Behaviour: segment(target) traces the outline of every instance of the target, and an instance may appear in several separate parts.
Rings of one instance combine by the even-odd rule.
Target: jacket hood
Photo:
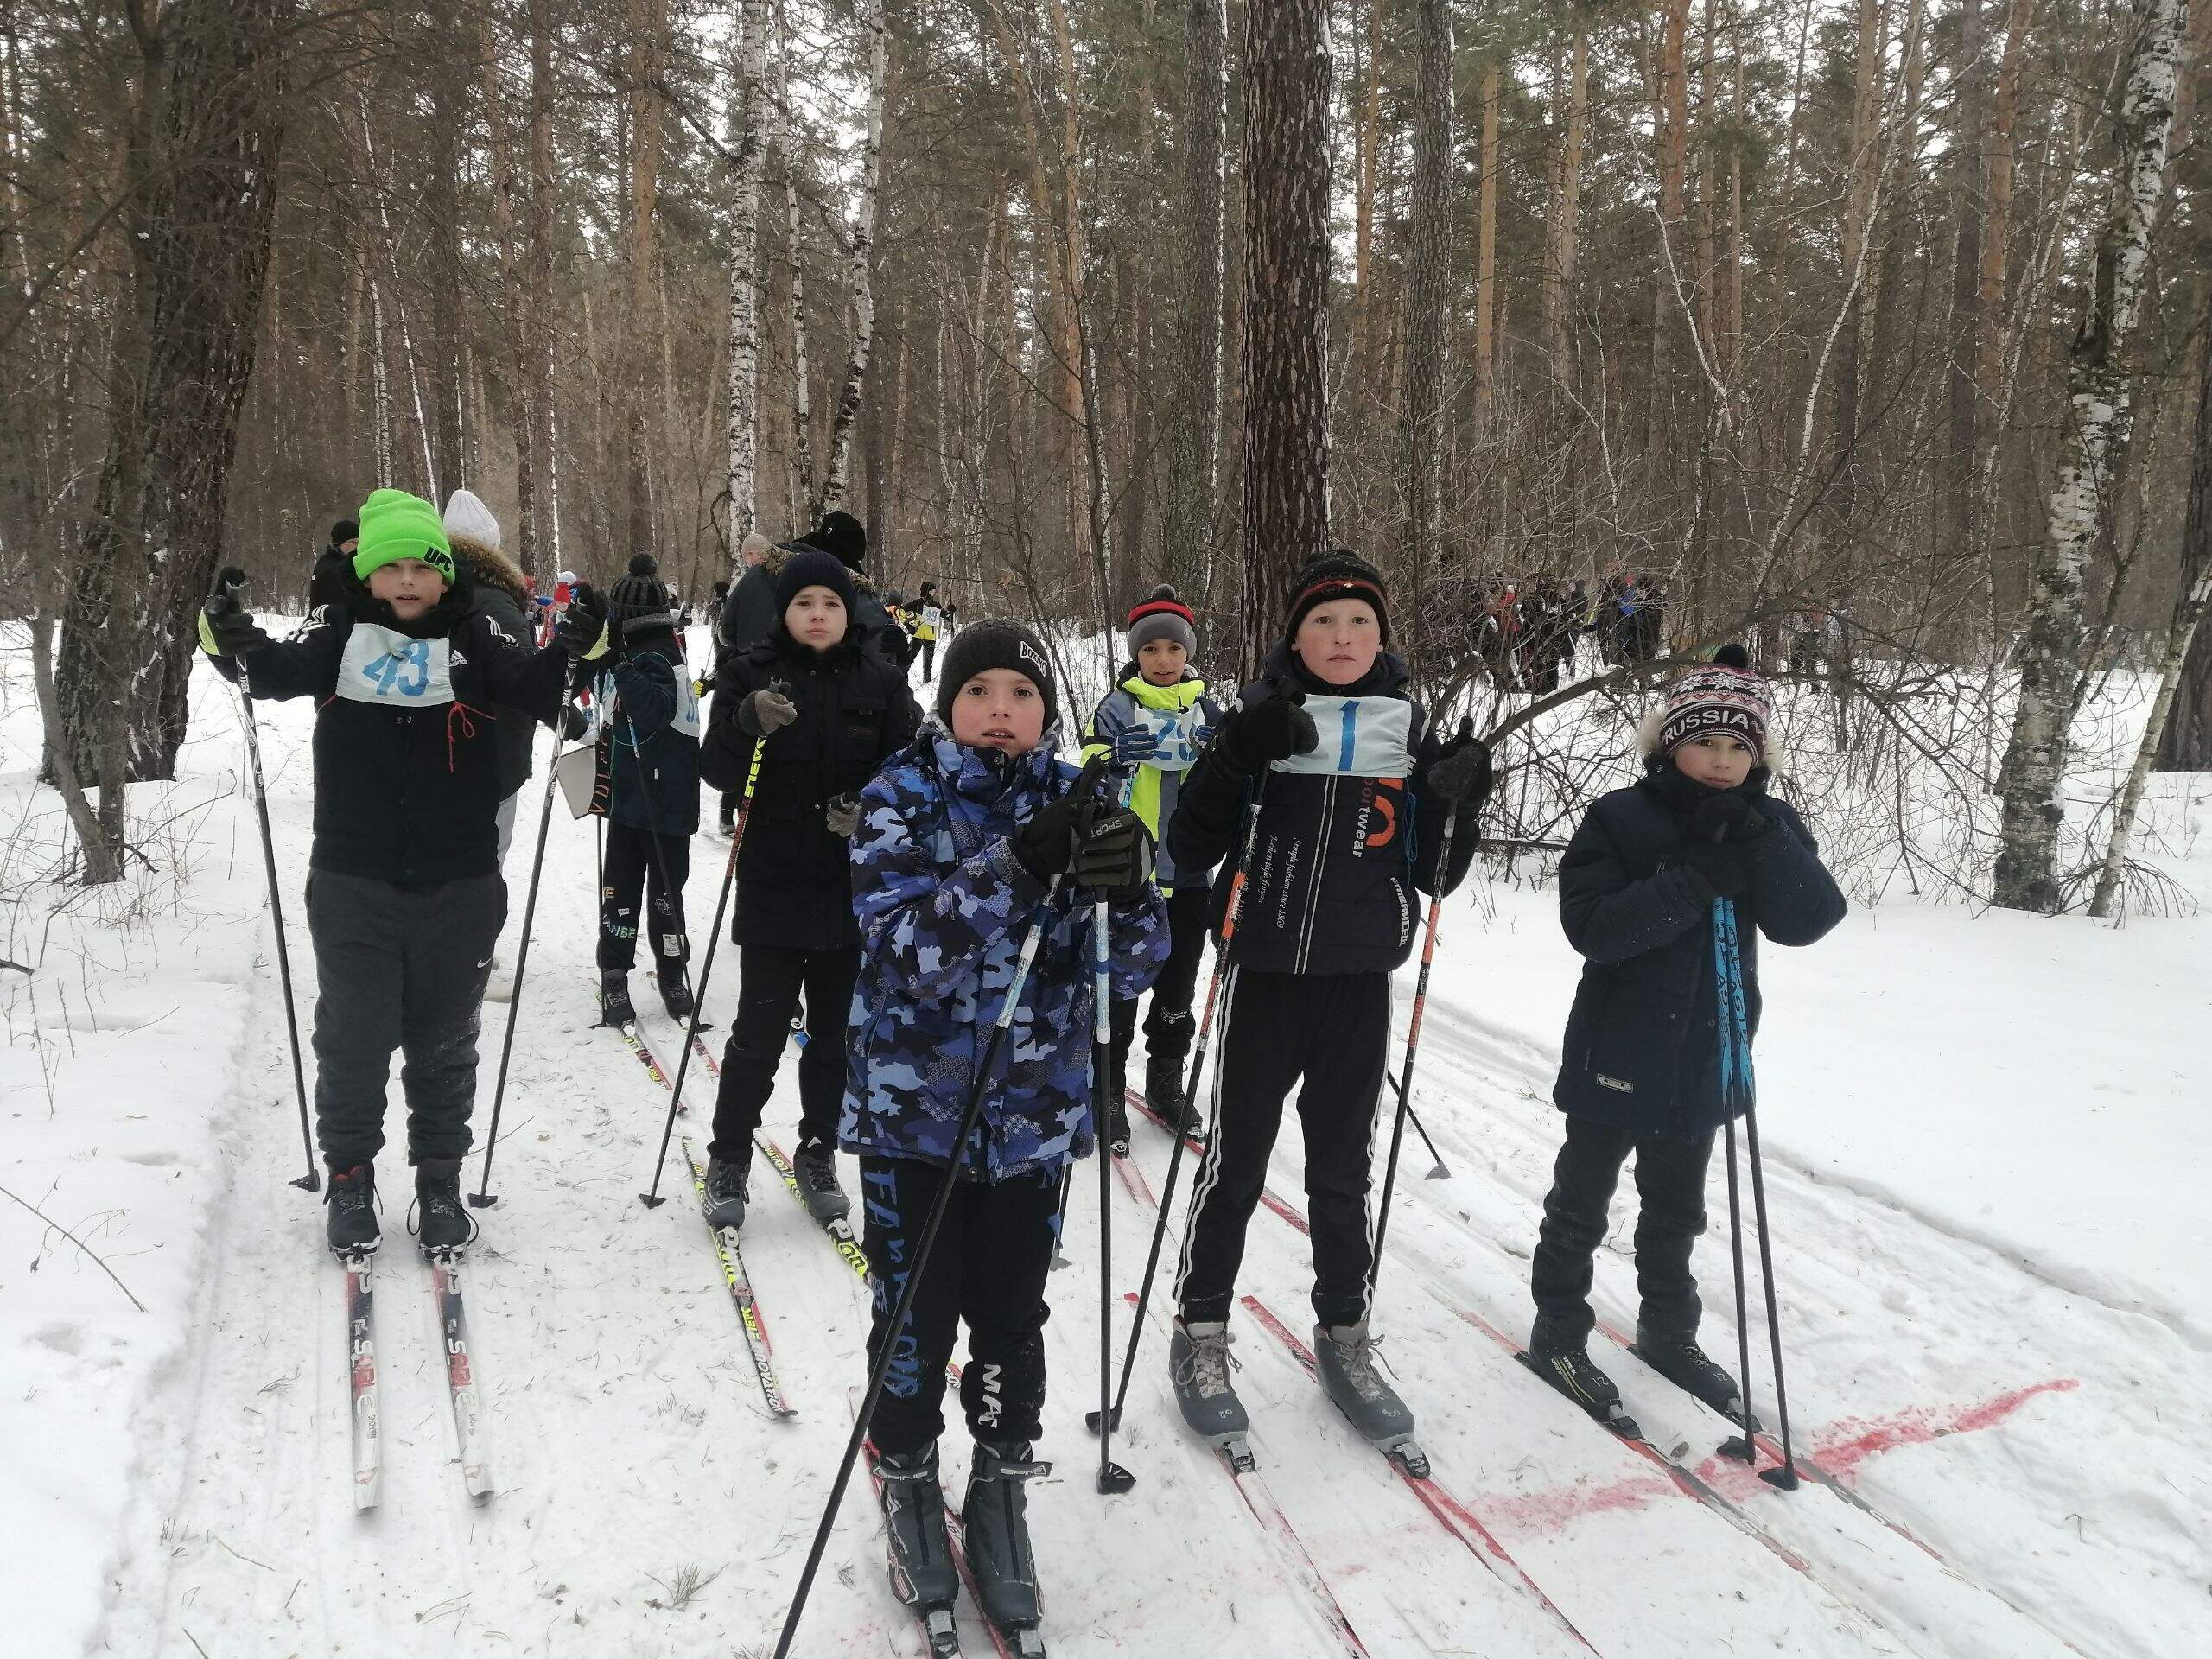
[[[518,566],[503,552],[473,537],[448,533],[457,568],[465,569],[471,581],[505,590],[520,604],[528,605],[527,581]]]
[[[1312,672],[1293,652],[1287,641],[1279,641],[1270,651],[1262,669],[1263,677],[1281,687],[1291,687],[1316,695],[1343,696],[1403,695],[1412,676],[1403,658],[1386,649],[1379,652],[1372,667],[1362,679],[1350,685],[1332,685]]]
[[[1168,712],[1182,712],[1194,706],[1207,692],[1207,682],[1194,671],[1186,668],[1180,680],[1168,686],[1154,685],[1132,664],[1124,664],[1118,686],[1143,708]]]
[[[926,717],[915,745],[916,753],[925,756],[951,793],[978,807],[994,805],[1010,791],[1027,788],[1050,798],[1065,791],[1053,786],[1060,773],[1058,756],[1058,721],[1047,725],[1036,748],[1014,757],[960,743],[934,715]]]

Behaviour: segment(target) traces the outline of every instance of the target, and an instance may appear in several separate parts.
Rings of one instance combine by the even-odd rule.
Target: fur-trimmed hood
[[[1659,731],[1665,721],[1666,705],[1663,700],[1655,703],[1637,722],[1636,734],[1638,753],[1648,765],[1656,757]],[[1778,778],[1787,773],[1786,752],[1777,723],[1769,723],[1756,764]]]
[[[467,563],[473,580],[501,588],[510,594],[519,605],[527,607],[529,600],[528,584],[522,570],[503,552],[470,537],[449,534],[448,540],[457,561]]]

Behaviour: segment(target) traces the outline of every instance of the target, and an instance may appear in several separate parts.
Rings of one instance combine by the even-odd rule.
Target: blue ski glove
[[[1110,743],[1111,763],[1119,770],[1130,770],[1154,759],[1158,753],[1159,747],[1156,735],[1148,725],[1140,722],[1125,728],[1115,734]]]

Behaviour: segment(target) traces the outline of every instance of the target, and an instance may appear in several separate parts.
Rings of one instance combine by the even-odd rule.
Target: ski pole
[[[1134,1488],[1135,1475],[1112,1461],[1110,1453],[1114,1416],[1110,1405],[1113,1370],[1111,1256],[1111,1155],[1106,1144],[1107,1090],[1111,1085],[1110,1062],[1113,1039],[1109,1002],[1109,905],[1103,894],[1096,894],[1092,907],[1094,1027],[1092,1052],[1094,1110],[1099,1179],[1100,1224],[1100,1459],[1096,1487],[1102,1495],[1124,1494]]]
[[[1781,1490],[1794,1491],[1798,1485],[1788,1414],[1778,1308],[1756,1118],[1756,1094],[1751,1067],[1737,918],[1732,899],[1716,900],[1716,918],[1724,958],[1728,1002],[1723,1022],[1733,1035],[1745,1107],[1745,1135],[1777,1398],[1777,1409],[1782,1444],[1782,1460],[1776,1467],[1760,1471],[1761,1478]]]
[[[928,1212],[908,1275],[890,1318],[865,1391],[774,1653],[776,1659],[786,1659],[858,1453],[867,1434],[938,1235],[959,1181],[960,1169],[979,1123],[992,1072],[1049,924],[1051,908],[1061,887],[1062,876],[1055,874],[1033,917],[999,1015],[991,1027],[953,1146],[952,1160]],[[1100,766],[1096,760],[1085,766],[1074,788],[1087,793]]]
[[[231,657],[237,671],[241,708],[273,924],[292,1067],[307,1164],[306,1173],[289,1184],[311,1192],[321,1189],[321,1176],[315,1158],[307,1099],[286,935],[256,719],[252,710],[250,675],[243,652]],[[226,601],[228,610],[243,610],[244,573],[227,568],[219,578],[216,599]]]
[[[482,1208],[496,1205],[499,1198],[489,1190],[489,1177],[496,1146],[512,1047],[518,1026],[536,906],[538,895],[561,755],[561,731],[556,725],[541,805],[537,847],[534,852],[511,997],[478,1191],[467,1196],[470,1206]],[[572,664],[563,677],[562,715],[564,719],[570,691],[579,664]]]
[[[1230,887],[1186,1088],[1182,1097],[1185,1116],[1203,1078],[1213,1032],[1217,1000],[1229,969],[1229,955],[1236,931],[1248,871],[1255,849],[1266,775],[1263,771],[1255,791],[1245,836],[1230,880]],[[1180,1128],[1173,1128],[1170,1160],[1158,1207],[1130,1336],[1113,1402],[1103,1415],[1086,1412],[1086,1424],[1092,1433],[1104,1434],[1107,1424],[1118,1427],[1144,1326],[1145,1315],[1154,1281],[1187,1135]]]
[[[756,788],[766,738],[756,738],[739,810],[734,823],[731,843],[688,1029],[667,1113],[651,1189],[638,1196],[647,1208],[658,1207],[666,1200],[658,1194],[685,1072],[700,1030],[703,1010],[703,994],[709,982]],[[662,878],[665,889],[667,879],[664,867]],[[642,785],[643,760],[639,759]],[[658,853],[658,836],[653,836]]]
[[[1380,1268],[1406,1120],[1411,1115],[1410,1090],[1424,1014],[1451,851],[1459,810],[1456,799],[1446,816],[1440,834],[1434,891],[1432,895],[1402,1073],[1397,1087],[1398,1103],[1368,1275],[1367,1295],[1370,1311]],[[1471,738],[1472,720],[1463,718],[1459,735]]]

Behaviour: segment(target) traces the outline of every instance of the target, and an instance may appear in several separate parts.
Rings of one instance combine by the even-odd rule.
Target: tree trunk
[[[162,22],[168,64],[143,222],[149,353],[130,411],[118,414],[101,481],[102,499],[113,505],[87,536],[86,566],[107,568],[105,612],[81,607],[82,584],[73,596],[68,628],[83,639],[70,684],[71,653],[65,643],[59,695],[79,776],[100,776],[103,819],[112,817],[119,843],[124,779],[170,777],[184,734],[193,624],[224,546],[224,510],[241,404],[255,359],[286,98],[280,48],[295,10],[289,0],[188,0]]]
[[[804,509],[795,504],[813,502],[817,487],[814,461],[810,341],[804,277],[804,242],[796,180],[798,159],[791,111],[789,69],[790,41],[787,12],[783,0],[778,0],[779,148],[782,155],[790,324],[792,360],[791,458],[792,518]],[[808,527],[794,523],[789,531],[796,536]]]
[[[2212,352],[2200,345],[2200,378],[2186,512],[2180,551],[2177,597],[2161,664],[2157,693],[2133,763],[2115,808],[2106,856],[2089,907],[2089,915],[2101,918],[2111,914],[2147,779],[2162,748],[2184,666],[2208,608],[2212,608]]]
[[[1687,158],[1688,91],[1685,58],[1689,0],[1659,0],[1659,32],[1656,65],[1657,94],[1655,109],[1655,165],[1658,188],[1659,232],[1662,240],[1651,320],[1649,398],[1646,444],[1656,460],[1671,452],[1675,405],[1670,341],[1683,316],[1676,283],[1687,284],[1684,205]]]
[[[1882,0],[1858,0],[1855,69],[1847,179],[1840,235],[1840,272],[1847,283],[1861,270],[1872,229],[1880,169],[1878,137],[1886,7]],[[1863,358],[1862,331],[1867,314],[1863,282],[1850,295],[1836,354],[1835,447],[1845,460],[1836,480],[1835,518],[1847,534],[1855,507],[1855,484],[1860,467],[1854,449],[1860,425],[1860,367]]]
[[[869,36],[869,97],[861,162],[860,194],[850,233],[848,308],[849,352],[841,393],[833,419],[828,463],[817,509],[817,517],[842,507],[849,487],[852,429],[861,407],[874,339],[874,229],[881,175],[882,133],[888,75],[888,32],[883,0],[871,0],[864,16]]]
[[[631,0],[629,61],[631,141],[626,320],[625,328],[623,419],[626,435],[627,555],[656,550],[652,500],[653,467],[649,416],[653,359],[651,334],[657,265],[657,212],[663,113],[662,93],[658,90],[664,58],[666,0]]]
[[[1495,372],[1494,302],[1496,298],[1497,208],[1504,168],[1498,147],[1499,107],[1503,64],[1495,55],[1484,64],[1480,155],[1481,161],[1475,279],[1472,378],[1473,442],[1478,449],[1491,441]]]
[[[1244,48],[1246,79],[1243,405],[1245,556],[1243,654],[1247,671],[1255,669],[1280,624],[1279,600],[1296,570],[1327,550],[1329,445],[1325,365],[1330,162],[1327,140],[1330,78],[1326,0],[1280,0],[1248,10]]]
[[[1224,151],[1227,98],[1226,0],[1189,0],[1185,55],[1180,289],[1177,334],[1181,359],[1173,398],[1174,433],[1162,529],[1164,575],[1187,595],[1195,591],[1214,556],[1213,534],[1219,441],[1224,297]]]
[[[1355,220],[1351,372],[1356,378],[1369,372],[1372,347],[1371,290],[1374,260],[1374,224],[1378,179],[1382,100],[1381,60],[1384,0],[1368,0],[1366,35],[1361,102],[1355,129]]]
[[[2056,863],[2063,812],[2058,795],[2068,747],[2068,712],[2075,704],[2083,625],[2082,573],[2089,551],[2102,531],[2113,479],[2130,435],[2134,371],[2126,351],[2145,298],[2151,240],[2160,204],[2178,73],[2183,0],[2133,0],[2138,28],[2117,121],[2122,182],[2099,244],[2083,321],[2070,351],[2068,379],[2072,416],[2044,541],[2037,553],[2021,652],[2022,687],[2001,774],[2002,838],[1994,871],[1993,902],[2009,907],[2054,913],[2062,893]]]
[[[1942,452],[1936,584],[1954,601],[1979,551],[1980,519],[1974,511],[1974,482],[1979,448],[1977,365],[1980,344],[1980,275],[1987,79],[1980,0],[1959,0],[1959,67],[1951,158],[1951,215],[1955,235],[1947,388],[1947,432]]]
[[[727,433],[730,577],[734,583],[743,573],[738,549],[758,524],[760,279],[759,239],[760,196],[770,136],[771,112],[766,82],[766,50],[768,19],[766,0],[741,0],[734,16],[730,112],[736,158],[731,168],[731,206],[728,294],[728,413]]]
[[[525,571],[546,580],[561,568],[552,381],[554,334],[551,287],[553,169],[552,134],[555,83],[552,60],[552,22],[547,15],[550,0],[530,0],[531,57],[528,268],[527,358],[524,372],[531,476],[521,505],[522,544]]]
[[[447,491],[468,483],[463,413],[464,327],[460,182],[461,143],[467,126],[467,94],[472,51],[456,23],[454,0],[432,0],[427,9],[429,60],[419,71],[429,93],[429,139],[431,163],[423,194],[428,251],[433,474]]]
[[[1402,491],[1407,505],[1401,540],[1405,571],[1411,576],[1413,626],[1405,631],[1417,656],[1427,658],[1427,576],[1442,546],[1443,456],[1445,453],[1446,317],[1450,257],[1453,36],[1447,0],[1414,0],[1416,75],[1413,120],[1413,169],[1402,324],[1406,373],[1401,417]]]
[[[1541,276],[1541,325],[1543,346],[1553,383],[1563,392],[1571,383],[1567,321],[1573,308],[1580,198],[1585,155],[1588,94],[1587,33],[1578,10],[1567,62],[1565,88],[1554,88],[1554,111],[1556,121],[1561,90],[1565,99],[1564,127],[1554,160],[1550,207],[1545,220],[1548,247]]]

